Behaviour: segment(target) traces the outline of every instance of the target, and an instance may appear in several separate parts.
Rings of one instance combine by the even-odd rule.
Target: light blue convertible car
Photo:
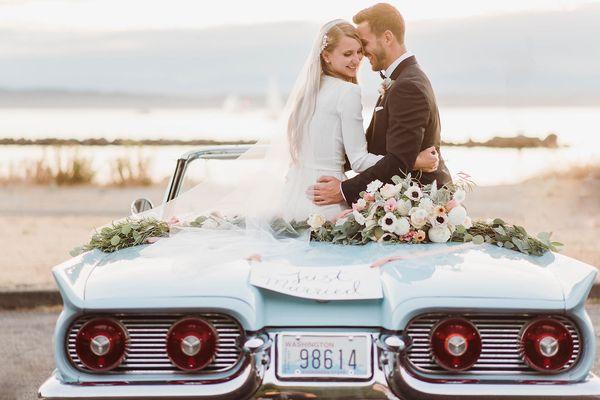
[[[64,303],[54,336],[56,371],[39,389],[40,399],[459,399],[600,399],[600,380],[591,373],[596,347],[594,330],[583,305],[596,276],[596,268],[551,252],[539,258],[488,245],[467,247],[452,244],[343,246],[314,242],[306,255],[313,265],[355,265],[393,252],[411,254],[432,248],[449,250],[437,255],[392,263],[381,268],[381,299],[330,301],[301,298],[250,285],[246,260],[205,272],[187,258],[176,255],[151,257],[140,254],[143,245],[109,254],[91,250],[53,269]],[[165,198],[176,198],[189,162],[199,158],[235,158],[244,148],[221,148],[191,152],[180,159]],[[144,207],[144,201],[137,201],[135,212]]]

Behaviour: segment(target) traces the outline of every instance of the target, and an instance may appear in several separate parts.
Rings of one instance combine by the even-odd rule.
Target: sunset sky
[[[0,0],[0,29],[35,30],[93,30],[178,29],[199,28],[235,24],[249,24],[296,20],[322,22],[335,18],[350,19],[356,11],[374,4],[373,0],[285,1],[264,0],[242,1],[154,0]],[[417,20],[462,17],[526,11],[569,10],[584,4],[598,3],[598,0],[514,0],[491,1],[471,0],[400,0],[390,2],[400,10],[407,20]]]

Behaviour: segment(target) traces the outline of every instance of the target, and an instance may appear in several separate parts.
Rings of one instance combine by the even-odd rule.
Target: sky
[[[199,29],[223,25],[250,24],[287,21],[310,21],[320,23],[336,18],[350,19],[354,13],[373,4],[377,1],[353,0],[308,0],[294,1],[272,0],[211,1],[197,0],[0,0],[0,29],[37,30],[99,31],[159,29]],[[527,11],[569,10],[588,3],[599,3],[599,0],[414,0],[388,1],[397,7],[407,20],[441,19]]]

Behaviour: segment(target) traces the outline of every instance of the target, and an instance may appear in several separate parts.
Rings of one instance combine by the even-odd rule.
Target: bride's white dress
[[[359,85],[326,75],[323,75],[314,113],[300,147],[298,163],[291,166],[286,177],[283,196],[283,217],[287,220],[305,221],[314,212],[331,219],[348,207],[345,203],[323,206],[315,205],[306,193],[307,188],[315,184],[319,176],[333,176],[341,181],[347,178],[344,172],[345,156],[347,156],[353,171],[361,172],[370,167],[384,156],[368,154],[362,115],[361,90]]]

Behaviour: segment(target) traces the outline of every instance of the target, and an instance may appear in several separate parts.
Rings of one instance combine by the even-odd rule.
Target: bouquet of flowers
[[[333,221],[328,221],[322,215],[314,214],[307,219],[313,240],[344,244],[364,244],[369,242],[392,243],[444,243],[450,241],[458,242],[489,243],[519,251],[526,254],[541,255],[550,249],[556,251],[560,243],[550,241],[550,235],[546,233],[540,234],[537,239],[528,235],[523,227],[509,225],[500,219],[472,222],[463,204],[466,197],[466,192],[472,188],[472,183],[468,180],[462,180],[457,183],[438,188],[435,182],[422,186],[409,175],[405,178],[394,176],[391,183],[384,184],[378,180],[371,182],[351,209],[341,214]]]

